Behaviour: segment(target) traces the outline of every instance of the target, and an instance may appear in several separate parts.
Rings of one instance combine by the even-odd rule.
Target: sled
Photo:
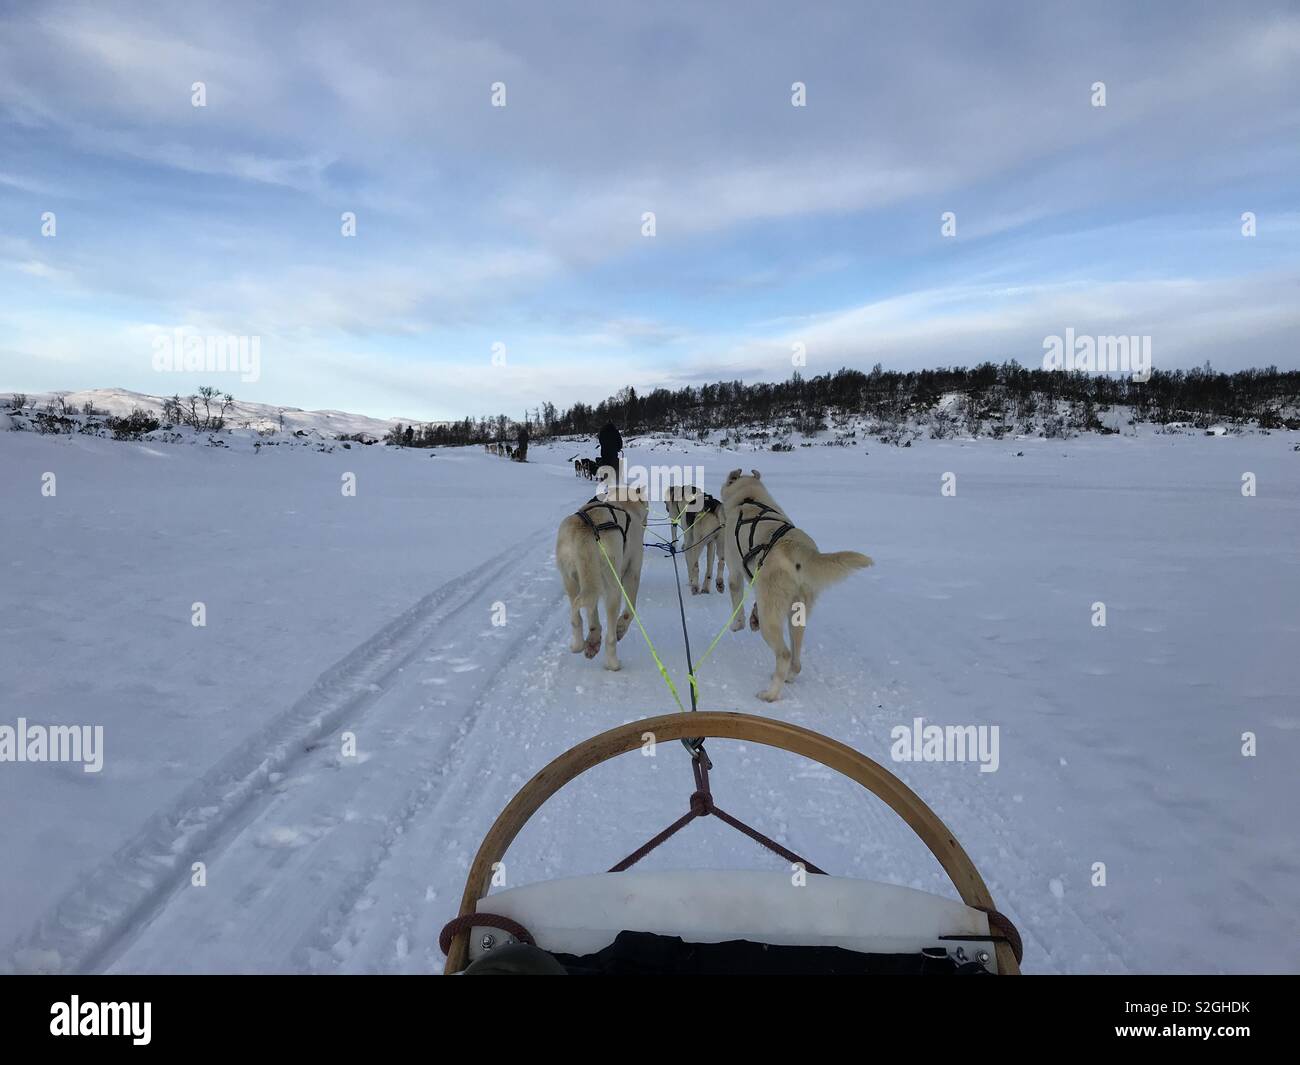
[[[1021,946],[1014,926],[997,911],[986,885],[968,855],[933,811],[895,775],[856,750],[811,730],[782,721],[739,713],[698,711],[648,718],[608,730],[562,753],[521,788],[489,829],[470,867],[458,916],[442,930],[447,972],[693,973],[794,972],[1018,974]],[[681,740],[705,759],[701,742],[707,738],[738,740],[778,748],[813,760],[853,780],[889,805],[924,843],[950,878],[961,901],[901,886],[827,875],[810,865],[777,872],[726,871],[620,872],[694,817],[715,814],[785,856],[798,857],[713,806],[707,782],[692,797],[692,812],[608,872],[547,881],[488,894],[494,868],[524,825],[563,786],[599,763],[642,748],[648,733],[658,742]]]

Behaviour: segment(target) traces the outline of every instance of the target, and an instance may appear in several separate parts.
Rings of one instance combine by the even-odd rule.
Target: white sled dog
[[[708,594],[713,577],[716,557],[716,590],[721,593],[724,589],[724,554],[720,540],[724,523],[721,502],[698,486],[684,485],[665,488],[664,499],[670,518],[678,522],[683,531],[683,544],[692,594]],[[703,581],[699,581],[699,560],[702,552],[706,556]]]
[[[620,580],[633,607],[636,603],[644,553],[644,530],[648,509],[644,487],[611,486],[603,497],[597,496],[561,522],[556,540],[556,563],[569,599],[572,630],[570,649],[592,659],[600,650],[603,636],[598,607],[603,599],[606,617],[605,668],[614,671],[621,669],[615,644],[625,636],[632,617],[630,608],[620,612],[623,596],[618,584]],[[586,611],[587,625],[583,627],[582,611]],[[619,576],[616,582],[610,564]]]
[[[787,677],[800,673],[803,634],[814,599],[824,589],[858,569],[873,565],[871,557],[852,551],[821,553],[812,538],[795,526],[764,486],[756,469],[746,476],[739,468],[728,475],[722,491],[724,518],[723,536],[732,607],[737,613],[731,627],[735,632],[745,625],[739,610],[746,584],[754,574],[755,604],[749,627],[759,630],[777,659],[770,686],[757,696],[767,702],[777,701]],[[792,650],[786,646],[783,629],[789,622]]]

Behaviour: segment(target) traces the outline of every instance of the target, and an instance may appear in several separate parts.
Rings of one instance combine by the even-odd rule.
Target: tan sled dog
[[[821,554],[812,538],[794,525],[765,488],[756,469],[746,476],[738,468],[728,475],[721,494],[725,520],[722,534],[733,610],[738,612],[731,629],[739,630],[745,623],[738,611],[747,582],[757,573],[754,585],[756,602],[750,621],[751,628],[759,630],[777,658],[770,686],[757,696],[764,701],[776,701],[788,676],[797,675],[801,669],[801,650],[807,619],[816,596],[824,589],[858,569],[873,565],[872,558],[852,550]],[[784,626],[789,622],[792,650],[785,645]]]
[[[671,486],[665,490],[664,499],[670,518],[678,522],[683,534],[683,544],[692,594],[709,594],[716,559],[716,589],[720,592],[724,590],[724,554],[720,540],[724,523],[721,502],[695,485]],[[702,552],[706,556],[703,581],[699,581],[699,560]]]
[[[636,603],[644,551],[644,530],[648,508],[645,489],[614,486],[603,498],[595,497],[560,523],[556,544],[556,563],[569,599],[572,630],[571,650],[592,659],[599,652],[603,638],[598,606],[603,599],[609,633],[605,634],[605,668],[614,671],[621,669],[615,644],[624,637],[632,617],[630,608],[618,613],[623,605],[621,582],[633,607]],[[585,638],[581,611],[587,614]]]

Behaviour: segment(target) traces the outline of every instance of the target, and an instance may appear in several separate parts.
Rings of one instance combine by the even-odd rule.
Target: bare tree
[[[223,394],[211,386],[201,386],[197,393],[189,395],[185,402],[188,406],[182,406],[178,397],[174,397],[179,413],[179,421],[199,431],[216,432],[224,427],[226,414],[234,402],[232,394]],[[213,409],[214,404],[219,404],[216,410]],[[201,401],[202,412],[198,409]],[[164,409],[167,413],[167,404]]]

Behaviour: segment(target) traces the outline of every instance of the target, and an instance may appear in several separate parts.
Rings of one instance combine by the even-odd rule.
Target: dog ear
[[[729,473],[726,479],[726,484],[732,483],[742,475],[742,469],[738,468]]]
[[[758,470],[752,468],[751,473],[755,480],[761,479],[761,475]]]

